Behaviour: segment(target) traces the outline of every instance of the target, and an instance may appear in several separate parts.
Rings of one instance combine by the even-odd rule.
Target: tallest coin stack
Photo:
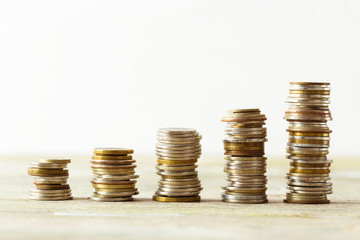
[[[330,103],[330,83],[301,82],[290,82],[290,95],[287,101],[290,105],[289,109],[286,112],[284,118],[289,122],[289,126],[287,130],[289,133],[289,139],[287,149],[287,157],[290,161],[290,169],[286,177],[288,181],[287,186],[288,191],[284,201],[289,203],[318,204],[331,202],[327,198],[327,194],[332,194],[332,185],[329,181],[330,166],[332,161],[327,158],[331,131],[327,125],[327,120],[332,120],[330,111],[328,106]]]

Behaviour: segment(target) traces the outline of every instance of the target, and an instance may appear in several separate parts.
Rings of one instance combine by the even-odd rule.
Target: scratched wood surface
[[[103,203],[91,201],[86,198],[92,190],[89,181],[91,174],[88,156],[73,156],[69,166],[70,176],[70,183],[75,199],[71,201],[45,202],[34,201],[26,199],[27,191],[33,187],[31,178],[26,174],[30,162],[39,156],[0,157],[1,166],[0,171],[1,180],[0,189],[0,239],[165,239],[258,239],[262,238],[275,239],[360,239],[360,159],[334,158],[331,175],[334,186],[334,194],[330,195],[331,203],[326,205],[302,205],[286,204],[282,202],[285,192],[286,183],[284,176],[289,165],[284,158],[268,158],[268,189],[269,203],[258,205],[244,205],[224,203],[220,201],[221,186],[225,184],[225,176],[222,171],[223,165],[222,156],[203,156],[199,162],[199,175],[204,189],[201,195],[203,199],[201,203],[160,203],[151,201],[151,197],[157,186],[158,177],[154,170],[155,158],[150,156],[136,156],[138,166],[137,171],[141,176],[137,184],[140,193],[134,202],[110,203]]]

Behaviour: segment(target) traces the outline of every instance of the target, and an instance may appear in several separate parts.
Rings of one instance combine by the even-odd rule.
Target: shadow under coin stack
[[[201,137],[195,129],[181,128],[163,128],[158,130],[157,138],[156,151],[158,165],[156,166],[157,174],[161,176],[158,189],[153,197],[153,200],[164,202],[196,202],[201,200],[199,195],[202,189],[196,169],[197,167],[196,163],[201,154],[201,148],[200,141]]]
[[[266,137],[267,131],[264,127],[266,118],[264,114],[261,114],[259,109],[236,109],[229,110],[227,115],[222,118],[222,122],[226,122],[225,134],[228,136],[224,141],[225,158],[226,162],[224,170],[227,175],[228,186],[222,188],[226,191],[222,195],[223,202],[240,203],[264,203],[268,202],[266,192],[267,177],[266,176],[266,157],[264,157],[264,144],[267,140]]]
[[[93,175],[91,182],[94,189],[91,199],[96,201],[109,202],[129,201],[133,200],[132,196],[138,194],[138,190],[135,188],[136,180],[133,180],[139,177],[138,175],[134,175],[136,166],[131,154],[135,151],[131,149],[119,148],[95,148],[94,153],[92,157],[91,164]]]
[[[28,174],[34,178],[34,182],[36,189],[30,190],[29,199],[38,200],[48,201],[69,200],[73,199],[70,187],[67,181],[69,175],[68,173],[67,164],[72,161],[69,159],[40,159],[36,162],[31,162],[31,166],[28,170]]]
[[[332,120],[330,111],[328,106],[330,102],[330,83],[290,82],[290,96],[286,103],[291,104],[284,117],[289,123],[287,131],[289,132],[289,139],[287,149],[287,157],[290,161],[290,169],[286,176],[288,192],[284,201],[289,203],[316,204],[328,203],[327,194],[332,194],[332,184],[329,177],[331,160],[327,159],[331,130],[327,127],[327,121]]]

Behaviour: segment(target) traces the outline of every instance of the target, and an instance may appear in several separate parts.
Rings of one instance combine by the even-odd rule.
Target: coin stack
[[[94,153],[92,157],[91,164],[93,175],[91,182],[94,189],[91,198],[92,200],[106,202],[111,202],[128,201],[133,200],[132,196],[139,193],[137,188],[135,188],[136,179],[139,175],[134,175],[136,166],[131,154],[135,151],[131,149],[121,148],[95,148]]]
[[[266,176],[266,157],[264,157],[264,144],[267,140],[266,138],[267,132],[264,126],[266,118],[264,114],[261,114],[260,109],[234,109],[228,111],[228,114],[221,119],[226,123],[225,133],[228,137],[223,140],[225,153],[225,166],[224,171],[227,175],[228,186],[223,187],[222,199],[224,202],[239,203],[264,203],[268,202],[266,192],[267,177]]]
[[[30,190],[29,199],[38,200],[48,201],[65,200],[69,200],[73,199],[70,187],[67,181],[69,175],[68,173],[67,164],[72,161],[69,159],[40,159],[35,162],[31,162],[31,166],[28,170],[28,174],[34,178],[34,182],[36,189]]]
[[[327,121],[332,119],[328,105],[330,104],[330,83],[300,82],[290,82],[290,95],[287,101],[290,106],[286,112],[284,118],[289,122],[289,126],[287,130],[289,133],[289,139],[287,149],[287,157],[290,161],[290,168],[287,174],[287,187],[288,191],[284,202],[292,203],[315,204],[330,203],[326,195],[332,193],[332,184],[329,180],[330,166],[332,161],[327,158],[331,131],[327,125]]]
[[[156,166],[157,174],[161,176],[158,189],[153,197],[153,200],[164,202],[196,202],[201,200],[199,195],[202,189],[196,169],[198,166],[194,164],[196,163],[201,154],[201,148],[200,141],[201,137],[195,129],[181,128],[162,128],[158,130],[157,137],[156,152],[158,165]]]

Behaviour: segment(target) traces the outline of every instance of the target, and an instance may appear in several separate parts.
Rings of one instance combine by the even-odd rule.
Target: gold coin
[[[290,162],[290,166],[296,167],[309,168],[314,168],[318,167],[319,168],[330,167],[331,164],[329,163],[314,164],[310,163],[304,163],[294,162]]]
[[[326,85],[326,87],[331,84],[327,82],[290,82],[291,85],[321,85],[319,86],[323,85]]]
[[[289,139],[291,143],[306,144],[312,144],[327,145],[329,144],[329,140],[322,140],[306,139]]]
[[[180,176],[178,176],[164,175],[160,176],[164,179],[191,179],[196,178],[199,176],[196,174],[192,175]]]
[[[317,137],[328,137],[331,135],[328,133],[320,133],[304,132],[289,132],[289,135],[292,136],[302,136]]]
[[[37,184],[35,183],[36,188],[39,189],[49,190],[66,189],[70,189],[70,186],[67,184]]]
[[[118,156],[110,155],[98,155],[94,154],[93,156],[92,154],[92,159],[97,160],[132,160],[132,155],[122,155]]]
[[[194,164],[198,161],[196,159],[188,160],[169,160],[161,159],[157,159],[157,161],[159,164],[176,165],[189,165]]]
[[[111,184],[100,184],[92,183],[92,186],[97,189],[97,188],[102,189],[117,189],[130,188],[134,188],[135,186],[135,184],[121,184],[117,185]]]
[[[326,154],[291,154],[291,156],[300,157],[325,157],[328,155]]]
[[[225,191],[226,194],[235,195],[245,195],[249,196],[260,195],[264,195],[266,194],[266,190],[260,191],[246,191],[236,190],[232,190],[230,191]]]
[[[264,147],[250,147],[234,146],[224,146],[224,150],[231,151],[264,151]]]
[[[62,164],[66,164],[71,162],[71,159],[65,158],[42,158],[38,160],[38,162],[43,163],[49,163]]]
[[[330,91],[326,90],[290,90],[290,94],[296,94],[313,95],[330,95]]]
[[[63,175],[68,174],[68,170],[64,169],[66,170],[60,169],[62,170],[58,169],[46,169],[34,168],[30,168],[29,167],[28,172],[31,176],[31,174],[36,174],[53,175]]]
[[[201,198],[199,197],[201,196],[185,197],[168,197],[164,196],[154,195],[153,198],[154,201],[165,202],[199,202]]]
[[[330,173],[330,169],[304,169],[294,168],[290,168],[290,173],[297,173],[314,174],[325,174]]]
[[[232,142],[224,141],[224,146],[232,146],[241,147],[239,146],[246,147],[263,147],[264,145],[264,143],[262,142]]]
[[[226,150],[224,154],[225,155],[231,155],[232,157],[241,156],[253,156],[262,157],[264,155],[264,151],[241,151],[235,150],[237,151],[232,151]]]
[[[94,151],[95,154],[98,155],[123,155],[132,154],[134,151],[132,149],[122,148],[95,148]]]
[[[135,173],[134,169],[128,169],[130,170],[124,169],[97,169],[93,168],[92,170],[93,174],[106,175],[115,175],[120,174],[129,175],[133,175]]]

